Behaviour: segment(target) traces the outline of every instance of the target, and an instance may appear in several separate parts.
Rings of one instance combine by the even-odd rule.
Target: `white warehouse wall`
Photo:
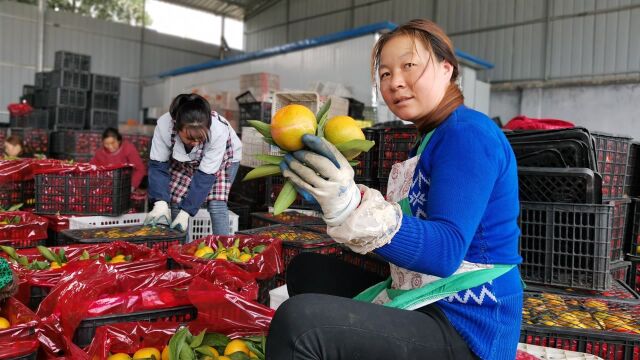
[[[640,84],[621,84],[617,85],[585,86],[554,88],[539,88],[508,91],[492,92],[490,103],[490,116],[500,116],[503,124],[515,116],[521,114],[535,118],[555,118],[569,121],[592,130],[630,136],[636,139],[640,139]]]

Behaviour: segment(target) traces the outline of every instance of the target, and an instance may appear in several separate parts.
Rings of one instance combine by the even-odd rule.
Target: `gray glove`
[[[304,135],[302,139],[304,145],[314,151],[301,150],[294,153],[285,155],[285,162],[281,163],[282,175],[289,179],[298,189],[308,193],[315,198],[322,209],[324,221],[330,226],[336,226],[344,222],[354,209],[358,207],[361,198],[360,191],[354,181],[354,172],[347,160],[333,145],[323,138],[311,135]]]

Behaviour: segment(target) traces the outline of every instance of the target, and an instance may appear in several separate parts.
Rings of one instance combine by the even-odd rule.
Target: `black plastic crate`
[[[61,160],[72,161],[78,163],[88,163],[94,156],[91,154],[84,154],[64,153],[54,153],[50,154],[50,158]]]
[[[146,246],[150,248],[166,252],[170,246],[184,244],[186,240],[186,233],[171,229],[166,226],[159,225],[154,228],[141,225],[134,225],[132,226],[122,226],[98,228],[85,229],[63,230],[61,233],[64,238],[65,244],[75,244],[73,243],[87,244],[106,243],[118,240]],[[142,230],[148,230],[152,232],[147,235],[132,235]],[[116,230],[122,234],[131,234],[127,235],[107,234],[111,230]]]
[[[119,93],[111,92],[102,92],[92,91],[89,96],[90,100],[89,103],[89,107],[93,109],[101,110],[105,110],[116,111],[119,109]]]
[[[40,89],[35,92],[35,107],[40,108],[47,108],[60,106],[65,107],[70,107],[83,108],[87,107],[87,91],[74,89],[60,88],[50,88],[46,89]]]
[[[15,181],[0,183],[0,207],[7,208],[15,204],[23,204],[23,208],[32,208],[35,204],[35,180],[29,180],[27,181]]]
[[[82,54],[74,53],[66,51],[56,51],[54,61],[54,68],[57,69],[72,70],[89,72],[91,68],[91,56]]]
[[[369,272],[375,273],[381,277],[386,278],[390,276],[390,270],[389,263],[379,256],[373,253],[365,254],[361,254],[353,252],[346,245],[341,245],[342,249],[340,259],[345,262],[355,265]]]
[[[598,172],[603,176],[603,199],[610,199],[619,198],[624,195],[625,179],[629,157],[631,137],[626,137],[594,132],[593,135],[595,139],[596,147]]]
[[[349,116],[355,119],[364,119],[364,110],[365,106],[364,103],[352,98],[346,98],[349,102],[348,112],[348,116]]]
[[[78,129],[76,130],[84,129],[85,126],[86,110],[82,108],[68,107],[53,107],[49,109],[49,123],[51,129]]]
[[[386,178],[390,175],[391,167],[395,164],[407,160],[410,151],[416,143],[418,133],[414,126],[405,126],[403,127],[379,128],[377,133],[378,137],[377,143],[378,149],[378,157],[377,178]]]
[[[35,154],[47,154],[49,149],[49,130],[45,128],[16,128],[11,128],[11,135],[18,135],[22,140],[24,145],[23,148],[24,155],[31,156]]]
[[[612,284],[611,289],[604,291],[585,290],[547,286],[531,284],[526,285],[526,292],[543,293],[547,293],[591,298],[602,299],[639,300],[640,296],[631,286],[626,283],[626,280],[620,280],[616,279]]]
[[[249,229],[251,224],[250,217],[251,209],[249,205],[241,204],[232,202],[228,202],[228,209],[233,212],[239,216],[239,220],[238,229],[241,230]]]
[[[246,122],[249,120],[259,120],[267,123],[271,123],[271,115],[272,103],[268,102],[250,102],[246,103],[239,103],[239,118],[241,127],[250,125]]]
[[[277,287],[277,276],[271,277],[273,278],[262,280],[257,280],[259,291],[258,297],[257,301],[262,304],[268,306],[270,302],[270,298],[269,291]]]
[[[266,185],[265,186],[266,189],[265,194],[265,202],[268,206],[272,206],[277,198],[284,185],[284,178],[281,176],[268,176],[265,181]],[[290,207],[290,208],[307,209],[316,210],[320,210],[320,206],[316,203],[312,203],[306,200],[299,194],[297,194],[296,199]]]
[[[338,256],[342,253],[342,247],[327,235],[301,227],[285,225],[274,225],[265,227],[252,229],[239,232],[237,233],[259,236],[267,236],[273,238],[282,239],[283,265],[285,270],[292,259],[297,255],[304,252],[310,252]],[[282,277],[285,276],[283,271]]]
[[[629,254],[636,255],[640,256],[640,251],[638,251],[640,247],[640,199],[635,197],[630,205],[630,210],[628,214],[627,239],[627,243],[629,244]]]
[[[121,81],[120,77],[95,74],[91,74],[91,91],[106,92],[110,92],[119,93],[120,91]]]
[[[523,311],[523,322],[520,335],[520,342],[524,343],[592,354],[607,360],[631,360],[638,359],[640,348],[640,338],[637,331],[640,305],[637,301],[625,301],[609,299],[592,299],[553,294],[525,293]]]
[[[388,181],[389,180],[388,177],[384,177],[382,178],[378,178],[377,181],[377,190],[379,190],[382,195],[386,198],[387,193]]]
[[[609,203],[614,206],[613,213],[612,233],[611,242],[611,257],[612,261],[625,259],[623,258],[628,251],[629,246],[626,240],[625,232],[627,223],[628,209],[631,204],[631,200],[627,198],[622,198],[624,199],[610,200]]]
[[[236,177],[234,180],[229,196],[231,201],[248,205],[250,208],[250,212],[261,211],[265,211],[265,199],[266,185],[267,181],[264,179],[259,179],[248,181],[241,181],[253,168],[241,165],[238,170]]]
[[[10,126],[13,128],[17,127],[24,128],[34,128],[49,129],[49,113],[47,110],[35,109],[28,114],[24,115],[10,115]]]
[[[535,167],[518,167],[519,196],[521,201],[548,202],[595,204],[600,204],[602,201],[602,180],[600,175],[587,168],[557,168]]]
[[[42,89],[55,88],[67,88],[88,91],[90,84],[90,73],[68,70],[55,70],[50,72],[44,72],[36,73],[36,88]]]
[[[118,111],[105,110],[91,109],[87,115],[87,127],[92,130],[103,130],[107,128],[118,128]]]
[[[168,321],[184,323],[191,321],[197,318],[197,310],[194,306],[189,305],[172,308],[143,311],[133,313],[109,315],[91,318],[87,318],[81,321],[74,334],[73,341],[75,344],[83,348],[91,344],[97,328],[101,326],[118,323],[147,321],[151,322],[164,321]]]
[[[82,215],[95,215],[118,216],[128,211],[130,207],[131,179],[132,169],[129,167],[111,170],[76,173],[67,173],[61,174],[53,173],[37,174],[35,178],[36,182],[36,200],[35,207],[37,213],[45,214]]]
[[[632,142],[630,146],[630,150],[629,159],[625,180],[625,194],[632,196],[640,196],[640,142]]]
[[[379,151],[378,132],[374,129],[370,128],[366,128],[362,130],[367,140],[371,140],[376,142],[374,146],[367,152],[362,153],[354,160],[358,160],[358,164],[354,166],[354,177],[356,182],[363,180],[371,180],[377,176]]]
[[[97,131],[83,130],[77,131],[65,130],[53,131],[51,137],[51,147],[50,149],[52,154],[88,154],[92,156],[96,151],[102,147],[102,131]]]
[[[33,85],[26,85],[26,83],[23,87],[22,95],[33,95],[35,92],[35,86]]]
[[[611,285],[611,277],[612,256],[618,255],[612,246],[618,242],[612,236],[614,221],[614,205],[565,204],[522,202],[519,224],[521,230],[520,251],[523,261],[520,267],[522,277],[526,282],[591,290],[608,290]]]
[[[631,263],[630,270],[628,276],[626,280],[627,284],[634,290],[639,293],[640,289],[640,256],[632,255],[628,255],[627,258]]]
[[[28,306],[31,310],[36,311],[40,304],[49,293],[52,288],[38,286],[36,285],[30,285],[30,294]]]

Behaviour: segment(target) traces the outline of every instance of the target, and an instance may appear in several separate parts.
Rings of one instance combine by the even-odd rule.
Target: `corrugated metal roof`
[[[171,3],[220,15],[239,20],[243,20],[245,16],[253,12],[271,4],[275,0],[162,0],[169,3]]]

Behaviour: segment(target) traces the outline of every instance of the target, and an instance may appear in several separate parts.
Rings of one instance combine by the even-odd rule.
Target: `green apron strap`
[[[392,301],[383,305],[390,307],[404,309],[414,309],[416,306],[431,300],[436,301],[464,290],[473,288],[495,279],[503,275],[515,267],[515,265],[495,265],[491,268],[478,270],[457,274],[437,280],[420,288],[409,290],[404,290],[390,289],[391,282],[391,278],[388,279],[367,289],[359,294],[353,299],[365,302],[372,302],[382,291],[386,291],[388,296]]]

